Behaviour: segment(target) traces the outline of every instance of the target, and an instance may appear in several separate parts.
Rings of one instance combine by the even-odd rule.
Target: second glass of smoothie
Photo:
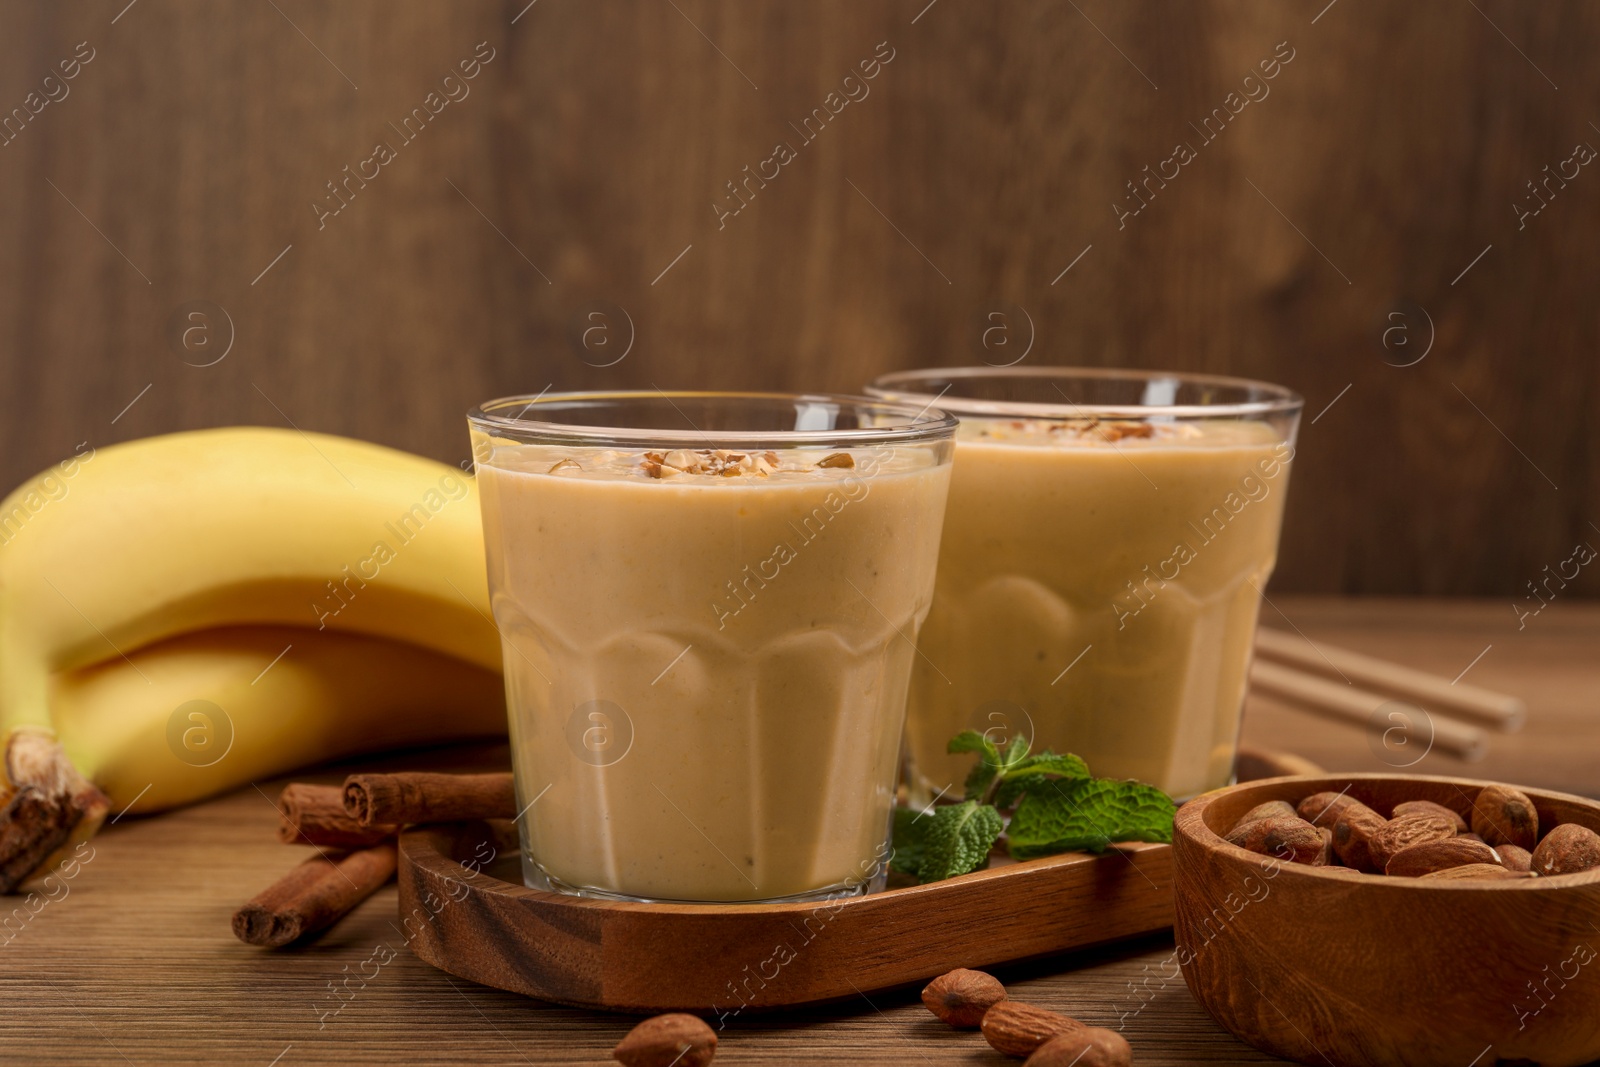
[[[914,667],[907,735],[915,785],[931,794],[960,783],[972,759],[947,755],[947,740],[965,728],[987,731],[997,740],[1022,731],[1040,746],[1078,753],[1096,775],[1145,780],[1182,799],[1230,782],[1261,592],[1274,567],[1301,400],[1282,387],[1230,378],[1133,371],[965,368],[895,373],[876,380],[869,394],[915,404],[935,403],[961,418],[934,600]]]
[[[483,513],[492,607],[502,638],[525,878],[535,888],[623,899],[716,902],[812,899],[868,891],[883,884],[913,643],[931,602],[956,420],[926,407],[830,396],[653,392],[549,395],[496,400],[469,415]]]

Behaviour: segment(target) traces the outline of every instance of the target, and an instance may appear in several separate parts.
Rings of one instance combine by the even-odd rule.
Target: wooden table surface
[[[291,866],[305,850],[275,843],[273,798],[280,783],[262,783],[204,805],[150,819],[127,819],[103,831],[67,895],[48,904],[4,945],[0,960],[0,1064],[218,1064],[602,1064],[634,1020],[544,1004],[453,978],[411,957],[397,931],[395,889],[388,887],[320,939],[300,949],[270,952],[241,945],[228,932],[232,910]],[[1262,611],[1264,622],[1453,677],[1471,665],[1466,680],[1522,695],[1531,711],[1523,733],[1493,737],[1487,758],[1474,766],[1431,752],[1412,771],[1497,778],[1591,795],[1600,794],[1594,751],[1600,740],[1600,605],[1556,603],[1520,630],[1509,602],[1276,600]],[[1172,951],[1171,937],[1159,937],[995,970],[1019,998],[1105,1026],[1123,1026],[1141,1065],[1279,1062],[1238,1043],[1205,1015],[1180,981],[1163,981],[1158,966]],[[830,1007],[735,1022],[722,1035],[717,1063],[1010,1064],[974,1034],[950,1031],[924,1011],[912,989],[877,993]],[[1244,732],[1247,744],[1295,750],[1336,770],[1384,770],[1400,758],[1373,748],[1364,733],[1252,698]],[[455,763],[504,759],[504,752],[450,752]],[[335,999],[331,987],[352,975],[349,1000]],[[336,781],[342,772],[299,777]]]

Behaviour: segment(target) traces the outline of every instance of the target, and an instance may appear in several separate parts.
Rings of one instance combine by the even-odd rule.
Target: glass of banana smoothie
[[[956,421],[938,410],[846,396],[659,392],[558,394],[495,400],[468,415],[482,509],[492,610],[501,635],[525,879],[534,888],[620,899],[708,902],[803,900],[870,891],[883,885],[914,640],[931,603]]]
[[[914,664],[907,735],[915,786],[933,793],[959,781],[971,759],[946,754],[948,738],[971,726],[998,739],[1020,730],[1041,746],[1078,753],[1097,775],[1142,779],[1182,799],[1230,781],[1261,592],[1274,566],[1301,400],[1281,387],[1237,379],[1153,372],[1059,368],[964,368],[887,374],[867,390],[871,395],[917,405],[934,402],[960,419],[934,602]]]

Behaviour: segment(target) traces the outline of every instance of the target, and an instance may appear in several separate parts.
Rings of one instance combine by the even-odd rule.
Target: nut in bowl
[[[1468,829],[1451,845],[1438,813],[1395,808],[1419,800],[1442,806],[1470,827],[1480,796],[1500,804],[1507,787],[1470,779],[1393,775],[1272,778],[1205,793],[1178,810],[1174,838],[1177,957],[1188,986],[1208,1012],[1239,1039],[1267,1052],[1306,1064],[1393,1065],[1586,1064],[1600,1057],[1600,868],[1542,876],[1515,872],[1516,858],[1499,856],[1507,876],[1498,877]],[[1237,832],[1241,818],[1271,801],[1294,805],[1323,792],[1359,802],[1337,820],[1350,864],[1294,862],[1228,842],[1264,836]],[[1600,804],[1577,796],[1519,788],[1537,816],[1537,830],[1564,856],[1580,855],[1591,831],[1600,831]],[[1363,835],[1383,852],[1410,837],[1413,851],[1378,874]],[[1314,810],[1298,815],[1320,825]]]

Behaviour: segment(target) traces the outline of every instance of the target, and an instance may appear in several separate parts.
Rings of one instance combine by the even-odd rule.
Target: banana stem
[[[10,893],[29,878],[48,866],[74,839],[82,840],[93,834],[109,810],[108,798],[78,773],[50,731],[18,727],[5,738],[4,766],[10,793],[0,813],[0,893]]]

